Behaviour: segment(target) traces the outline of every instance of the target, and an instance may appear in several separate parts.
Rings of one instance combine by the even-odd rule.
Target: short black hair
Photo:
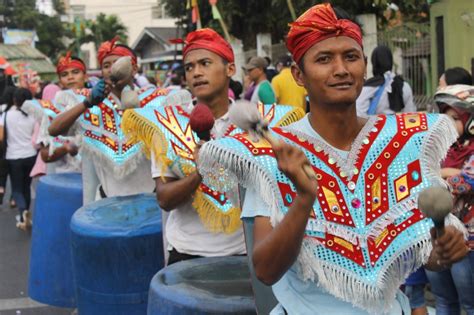
[[[21,107],[26,100],[30,100],[33,99],[33,95],[32,95],[31,91],[25,88],[17,88],[14,92],[13,97],[13,101],[16,106]]]
[[[130,51],[135,58],[137,58],[137,56],[134,50],[128,46],[123,44],[116,44],[117,47],[122,47]]]
[[[74,56],[73,57],[72,55],[71,60],[79,61],[82,65],[83,64],[86,69],[86,67],[85,63],[81,58]]]
[[[465,69],[461,67],[455,67],[447,69],[444,73],[445,79],[447,85],[464,84],[467,85],[472,85],[473,83],[471,74]]]
[[[229,83],[229,87],[233,92],[236,100],[239,100],[241,95],[243,91],[243,85],[238,81],[234,80],[231,78]]]
[[[285,67],[290,67],[293,61],[292,57],[286,54],[281,56],[280,56],[278,60],[278,63],[282,64]]]
[[[13,105],[13,96],[17,88],[18,87],[12,86],[7,86],[4,90],[2,97],[1,95],[0,103],[2,104],[6,104],[8,109],[10,107]]]
[[[171,73],[171,78],[170,80],[173,85],[181,85],[182,83],[182,81],[185,76],[184,66],[178,66],[180,67],[176,67]]]
[[[339,7],[333,7],[333,9],[338,20],[339,19],[345,19],[350,21],[354,23],[360,27],[361,29],[361,26],[357,21],[354,16],[350,15],[348,12],[343,9],[342,9]],[[304,55],[303,55],[298,63],[298,66],[304,74]]]

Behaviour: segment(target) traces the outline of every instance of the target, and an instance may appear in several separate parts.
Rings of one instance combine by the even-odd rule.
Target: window
[[[86,7],[85,5],[71,5],[71,10],[73,18],[73,21],[75,18],[84,19],[85,19]]]
[[[153,19],[162,19],[169,18],[169,17],[166,11],[165,6],[164,4],[158,4],[160,5],[153,6],[151,9],[152,20]]]

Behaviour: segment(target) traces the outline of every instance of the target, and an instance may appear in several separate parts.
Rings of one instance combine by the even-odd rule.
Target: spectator
[[[240,97],[243,91],[243,87],[241,83],[238,81],[231,79],[229,85],[229,86],[233,93],[235,98],[234,99],[234,100],[238,100],[242,97]]]
[[[273,66],[271,58],[270,58],[267,56],[263,57],[266,61],[268,66],[267,67],[265,70],[266,75],[269,82],[271,82],[275,76],[280,72]]]
[[[185,77],[184,66],[180,66],[176,67],[171,71],[170,76],[170,85],[166,87],[173,90],[179,89],[180,90],[186,87],[186,82]]]
[[[4,195],[9,171],[8,168],[8,164],[5,158],[6,148],[5,141],[2,141],[0,148],[0,204],[3,204],[3,199]],[[9,110],[13,105],[13,95],[17,87],[11,86],[6,86],[3,92],[1,103],[1,114]],[[14,203],[13,197],[10,201],[10,206],[12,207],[16,206],[15,201]]]
[[[6,141],[6,158],[10,172],[12,187],[12,195],[18,207],[20,214],[17,218],[17,227],[24,230],[31,228],[31,216],[29,210],[31,199],[31,179],[30,174],[36,159],[37,152],[32,143],[32,137],[34,129],[35,121],[33,117],[27,115],[21,108],[22,104],[27,100],[32,100],[32,94],[27,88],[18,88],[13,95],[13,106],[0,117],[0,139]]]
[[[275,94],[270,83],[267,79],[265,71],[268,65],[266,60],[261,57],[252,57],[249,61],[243,68],[246,73],[254,84],[255,88],[250,101],[254,103],[261,102],[265,104],[272,104],[276,102]]]
[[[459,135],[458,141],[452,146],[443,162],[441,172],[442,177],[447,180],[452,188],[456,200],[453,212],[467,227],[469,234],[469,239],[468,243],[470,250],[469,254],[462,260],[454,264],[450,267],[440,272],[426,271],[436,302],[436,315],[449,315],[460,314],[462,306],[468,315],[474,314],[474,196],[473,192],[474,174],[474,132],[473,127],[474,87],[467,85],[451,85],[439,89],[435,96],[435,101],[441,113],[445,113],[453,118]],[[453,83],[450,71],[446,71],[446,81]],[[457,80],[462,80],[462,76],[457,76]]]
[[[466,70],[464,68],[458,67],[453,67],[455,68],[450,68],[445,71],[441,76],[439,79],[439,83],[438,88],[443,88],[449,85],[462,84],[466,85],[470,85],[473,84],[472,77],[470,73]]]
[[[293,62],[291,57],[287,55],[284,55],[280,57],[278,64],[281,64],[282,68],[279,74],[274,77],[272,81],[272,86],[276,96],[277,103],[284,105],[290,105],[298,107],[305,111],[306,111],[306,100],[305,102],[306,91],[303,87],[298,85],[292,75],[290,68]]]
[[[356,103],[358,116],[365,117],[369,115],[382,114],[393,114],[399,112],[415,112],[416,108],[413,102],[413,95],[412,90],[408,83],[404,81],[401,77],[392,72],[393,64],[393,57],[389,48],[385,46],[379,46],[373,50],[371,58],[373,69],[373,77],[365,82],[363,89]]]
[[[136,85],[140,88],[144,88],[147,87],[151,85],[145,74],[143,73],[143,69],[140,67],[135,75],[135,81]]]

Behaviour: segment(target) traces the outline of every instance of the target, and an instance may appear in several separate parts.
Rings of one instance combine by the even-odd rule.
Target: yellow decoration
[[[388,234],[388,229],[385,229],[375,240],[376,247],[380,247],[379,246]]]
[[[228,212],[224,213],[210,201],[206,198],[204,193],[199,189],[195,193],[193,204],[193,206],[196,210],[201,220],[201,221],[208,231],[215,233],[223,232],[224,233],[231,234],[238,230],[241,226],[241,222],[240,215],[241,211],[240,208],[235,207],[231,208]]]
[[[97,115],[93,114],[91,114],[91,123],[95,126],[99,126],[100,122],[99,121],[99,117]]]
[[[106,127],[110,129],[114,128],[114,126],[111,116],[109,114],[105,114],[106,126]]]
[[[420,115],[416,114],[412,114],[410,115],[406,115],[404,118],[405,127],[408,129],[419,127],[421,124],[421,120]]]
[[[371,188],[372,204],[372,211],[373,211],[377,210],[378,206],[379,208],[381,204],[381,180],[379,176],[376,181],[373,184]]]
[[[331,212],[332,213],[339,216],[343,216],[343,214],[341,210],[341,208],[337,200],[337,198],[335,194],[330,190],[325,187],[322,187],[323,191],[324,194],[328,204],[329,209]],[[337,211],[333,212],[334,209],[337,209]]]
[[[397,202],[398,202],[403,199],[409,195],[409,191],[407,181],[407,176],[405,175],[396,180],[395,185],[396,194]],[[404,191],[400,191],[399,187],[403,186],[405,187]]]
[[[353,245],[349,242],[343,239],[336,237],[334,237],[334,242],[339,245],[353,252],[354,250]]]

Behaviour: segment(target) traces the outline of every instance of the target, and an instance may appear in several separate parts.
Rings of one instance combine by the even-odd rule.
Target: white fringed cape
[[[313,253],[314,247],[320,245],[315,239],[305,238],[302,244],[297,264],[299,275],[304,281],[314,281],[329,293],[356,306],[375,314],[379,314],[389,309],[400,286],[411,272],[427,262],[432,249],[430,235],[424,235],[413,241],[412,246],[393,255],[391,260],[387,262],[375,286],[364,283],[354,274],[334,264],[329,264],[315,257]],[[212,141],[203,145],[200,151],[198,167],[206,182],[206,175],[221,167],[225,168],[229,174],[229,178],[235,178],[245,188],[255,189],[262,200],[269,207],[271,215],[271,223],[274,227],[282,220],[284,215],[280,206],[281,196],[273,175],[251,157],[243,156],[233,149],[219,146],[219,141]],[[440,114],[438,119],[426,133],[424,142],[421,148],[420,159],[422,173],[427,181],[434,185],[447,185],[439,176],[440,162],[445,156],[452,143],[456,140],[458,135],[450,118]],[[403,213],[417,202],[417,195],[415,198],[400,205],[396,211],[390,211],[381,219],[379,224],[365,238],[375,236]],[[360,235],[355,234],[351,236],[346,234],[347,230],[339,231],[324,222],[320,230],[336,234],[354,242]],[[452,225],[465,232],[465,228],[455,216],[449,215],[446,219],[446,224]],[[286,130],[292,130],[290,125]]]

